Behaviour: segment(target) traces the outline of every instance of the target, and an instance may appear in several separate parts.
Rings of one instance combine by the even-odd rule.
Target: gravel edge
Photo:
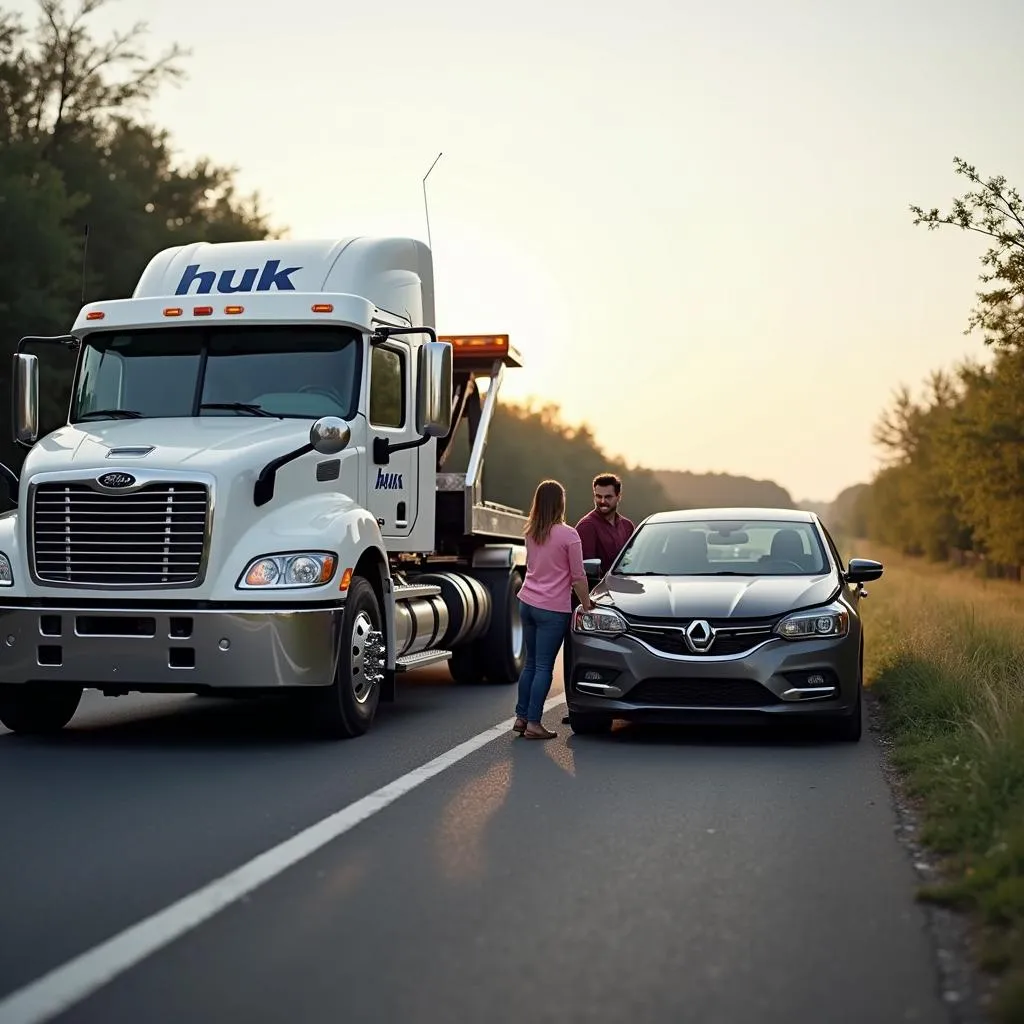
[[[976,930],[967,915],[923,901],[916,904],[924,910],[938,974],[938,991],[948,1010],[951,1024],[992,1024],[991,1008],[997,985],[996,980],[976,967]],[[920,821],[919,804],[908,794],[905,776],[892,763],[893,742],[886,735],[883,716],[878,696],[865,688],[866,723],[881,755],[881,768],[891,791],[891,801],[896,820],[894,831],[909,859],[920,884],[930,884],[942,878],[942,860],[919,841]]]

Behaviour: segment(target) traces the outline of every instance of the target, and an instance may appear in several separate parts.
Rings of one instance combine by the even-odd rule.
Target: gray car
[[[614,719],[674,723],[693,721],[736,722],[784,717],[818,722],[839,739],[857,743],[861,737],[864,638],[858,603],[866,594],[861,584],[882,577],[883,565],[873,560],[853,559],[845,567],[834,542],[817,515],[803,510],[736,508],[662,512],[644,519],[593,592],[593,612],[574,611],[568,649],[567,695],[570,726],[577,734],[609,731]],[[600,573],[592,561],[587,572]]]

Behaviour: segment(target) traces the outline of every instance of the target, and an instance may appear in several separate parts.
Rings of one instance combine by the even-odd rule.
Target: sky
[[[525,364],[506,375],[503,396],[557,403],[568,423],[588,422],[605,452],[644,467],[732,473],[777,481],[798,499],[831,500],[843,487],[870,478],[879,466],[871,429],[901,382],[917,389],[930,371],[986,352],[979,338],[965,336],[985,240],[948,228],[934,233],[913,225],[909,204],[945,208],[969,186],[952,172],[955,155],[1024,189],[1024,138],[1012,120],[1024,83],[1017,47],[1024,24],[1024,6],[1011,0],[868,0],[855,5],[806,0],[740,0],[719,4],[686,0],[520,0],[515,6],[462,0],[391,0],[386,4],[331,0],[249,1],[115,0],[91,20],[99,33],[145,19],[153,54],[176,42],[189,49],[184,83],[165,88],[149,110],[152,120],[170,129],[182,157],[236,166],[243,191],[258,190],[273,221],[297,239],[391,234],[427,238],[421,179],[439,152],[444,153],[427,182],[440,333],[509,333]],[[2,0],[4,6],[33,12],[31,0]]]

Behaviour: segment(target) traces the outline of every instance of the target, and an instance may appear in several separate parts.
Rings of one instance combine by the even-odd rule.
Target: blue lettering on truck
[[[255,291],[260,292],[273,290],[296,291],[290,276],[303,268],[299,266],[280,269],[280,260],[268,260],[262,268],[249,268],[244,270],[232,269],[222,270],[218,276],[214,270],[200,271],[200,264],[192,264],[187,266],[176,289],[175,295],[187,295],[193,284],[199,285],[193,294],[202,295],[211,293],[216,282],[216,291],[223,294]]]
[[[385,473],[382,469],[378,468],[378,472],[375,485],[375,489],[395,490],[401,490],[403,487],[402,474],[393,472],[389,473]]]

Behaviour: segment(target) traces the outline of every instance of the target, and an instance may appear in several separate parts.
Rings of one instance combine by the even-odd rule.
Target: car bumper
[[[603,713],[616,718],[670,722],[763,720],[767,717],[833,718],[847,716],[857,708],[860,688],[860,633],[852,632],[839,640],[788,641],[780,638],[771,639],[748,653],[733,657],[684,656],[660,654],[633,637],[601,638],[571,633],[570,671],[566,684],[567,704],[572,713]]]
[[[329,685],[334,679],[342,610],[337,608],[265,610],[180,610],[104,609],[0,606],[0,683],[13,684],[64,682],[115,692],[144,692],[255,691]]]

